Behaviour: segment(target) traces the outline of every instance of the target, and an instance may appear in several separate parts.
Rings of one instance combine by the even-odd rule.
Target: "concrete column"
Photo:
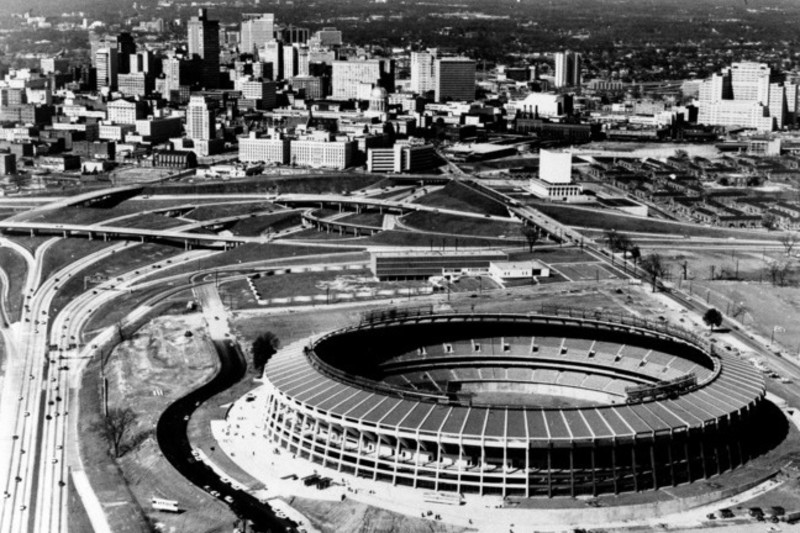
[[[654,443],[650,443],[650,455],[652,471],[653,485],[654,490],[659,488],[657,474],[657,466],[655,456],[655,447]]]
[[[347,428],[344,426],[342,426],[341,430],[341,441],[339,449],[340,455],[338,461],[337,468],[337,472],[340,472],[342,469],[342,465],[344,461],[345,445],[347,437]]]
[[[686,439],[684,442],[684,450],[685,456],[688,481],[691,482],[692,480],[691,464],[691,460],[689,450],[689,435],[687,432]]]
[[[360,468],[360,464],[362,456],[363,440],[363,432],[359,431],[358,436],[357,454],[355,468],[355,476],[358,477]]]
[[[413,461],[414,463],[414,473],[412,482],[412,486],[415,488],[417,487],[419,464],[418,459],[421,446],[420,443],[419,434],[417,434],[416,443],[416,456]]]
[[[333,428],[330,422],[327,422],[327,435],[324,448],[322,460],[322,466],[326,468],[328,460],[328,455],[330,448],[330,442]]]
[[[526,498],[530,497],[531,474],[530,469],[530,442],[527,441],[525,451],[525,475],[526,483],[525,492]]]
[[[596,476],[596,466],[595,447],[594,443],[590,451],[591,466],[592,486],[592,495],[597,497],[598,492]]]
[[[671,484],[673,487],[677,485],[675,477],[674,461],[673,452],[673,436],[671,433],[668,445],[668,449],[667,447],[669,465],[670,479]]]
[[[396,486],[396,477],[399,464],[400,440],[399,435],[395,435],[396,443],[395,449],[394,460],[392,480],[392,484]]]
[[[636,462],[636,442],[634,441],[631,447],[631,462],[633,478],[634,486],[634,491],[639,493],[639,489],[638,476]]]
[[[617,474],[616,465],[616,441],[613,441],[611,450],[612,456],[612,474],[614,494],[619,494]]]
[[[571,447],[569,451],[570,480],[570,493],[571,497],[575,498],[575,488],[574,471],[575,473],[574,464],[574,447]]]
[[[548,494],[548,498],[552,498],[553,494],[552,487],[552,464],[551,449],[549,445],[547,448],[547,472]]]

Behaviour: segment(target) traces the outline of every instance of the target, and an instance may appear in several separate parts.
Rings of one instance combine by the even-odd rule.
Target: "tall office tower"
[[[96,76],[96,88],[99,92],[100,88],[107,87],[111,90],[115,90],[117,86],[118,64],[118,53],[116,48],[99,48],[95,54]]]
[[[310,71],[309,69],[310,65],[310,59],[309,48],[306,46],[302,45],[297,47],[297,76],[308,76]]]
[[[566,51],[555,54],[555,88],[570,87],[577,87],[581,85],[580,68],[581,56],[577,53]]]
[[[284,78],[284,67],[283,63],[284,57],[283,50],[283,46],[279,41],[273,40],[266,43],[263,48],[259,48],[259,57],[260,61],[272,64],[272,79],[277,80]]]
[[[214,116],[214,111],[209,106],[204,96],[192,96],[186,109],[186,134],[188,138],[195,140],[209,140],[215,138],[215,130],[216,126]]]
[[[333,27],[324,27],[323,29],[319,30],[314,34],[314,38],[319,46],[329,47],[340,46],[342,45],[342,32]]]
[[[116,38],[116,43],[119,67],[119,73],[129,73],[130,71],[129,61],[130,55],[135,54],[137,50],[136,45],[130,33],[126,32],[121,32]]]
[[[435,94],[435,101],[440,102],[447,100],[470,101],[475,100],[475,81],[476,65],[474,60],[462,57],[436,59],[434,64]]]
[[[274,14],[263,13],[259,15],[248,15],[253,18],[246,19],[241,23],[240,52],[244,54],[255,54],[257,49],[266,43],[274,39]],[[248,13],[242,16],[247,17]]]
[[[380,86],[390,92],[394,92],[394,62],[390,60],[378,59],[346,61],[334,61],[332,71],[333,92],[332,97],[336,99],[354,99],[359,98],[368,99],[373,86]]]
[[[411,83],[411,91],[420,94],[435,90],[434,65],[437,54],[437,49],[432,49],[425,52],[412,52],[410,65]]]
[[[188,23],[188,49],[190,56],[201,58],[201,82],[207,88],[217,88],[220,80],[220,68],[219,21],[208,20],[206,9],[200,8],[197,17],[192,17]]]
[[[283,77],[288,79],[297,75],[298,73],[298,49],[292,45],[283,45]]]

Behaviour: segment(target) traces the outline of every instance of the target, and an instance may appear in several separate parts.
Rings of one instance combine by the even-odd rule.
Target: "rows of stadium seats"
[[[523,356],[533,355],[538,358],[553,359],[561,359],[582,363],[589,361],[596,365],[638,373],[661,380],[669,380],[691,372],[697,373],[699,379],[711,372],[690,361],[654,350],[641,347],[603,341],[557,337],[510,337],[508,338],[481,338],[431,345],[391,358],[387,363],[394,363],[424,359],[461,358],[473,356],[484,358],[497,354]],[[478,375],[469,379],[490,379]]]
[[[478,368],[468,368],[437,369],[390,376],[384,379],[387,384],[409,388],[423,392],[446,393],[448,389],[448,382],[472,382],[479,381],[536,383],[550,385],[559,385],[607,392],[624,396],[625,388],[632,385],[630,381],[606,376],[566,370],[548,369],[526,369],[495,367]]]

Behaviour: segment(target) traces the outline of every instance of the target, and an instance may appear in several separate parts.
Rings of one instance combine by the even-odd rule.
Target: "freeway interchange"
[[[249,242],[266,242],[260,237],[245,238],[193,233],[200,226],[215,226],[222,218],[166,230],[145,230],[102,224],[86,225],[34,222],[20,216],[0,224],[0,231],[27,231],[53,235],[32,252],[9,239],[0,237],[0,245],[11,248],[25,260],[27,273],[22,291],[25,305],[20,320],[10,325],[7,308],[9,279],[0,275],[4,293],[0,307],[6,326],[0,330],[6,355],[0,395],[0,533],[46,532],[63,533],[68,532],[68,485],[71,478],[97,532],[111,531],[100,501],[92,490],[82,466],[77,419],[81,375],[91,358],[106,357],[119,339],[119,332],[111,326],[83,343],[87,324],[101,307],[126,292],[180,280],[181,276],[147,279],[153,267],[166,270],[221,252],[210,249],[190,249],[189,245],[222,249]],[[275,516],[267,506],[241,488],[223,481],[213,469],[194,458],[186,432],[188,420],[199,405],[242,379],[246,365],[240,348],[216,318],[226,313],[213,284],[196,274],[187,282],[163,291],[125,318],[123,325],[134,326],[146,317],[152,305],[178,291],[192,288],[203,312],[220,362],[219,371],[211,380],[168,406],[157,423],[156,436],[164,457],[192,483],[230,503],[236,513],[265,528],[292,528],[292,523]],[[184,251],[168,260],[154,261],[146,268],[133,269],[75,297],[56,313],[52,303],[65,283],[118,252],[131,249],[150,239],[186,243]],[[542,229],[555,240],[578,246],[623,278],[636,277],[648,280],[647,273],[613,258],[609,252],[575,230],[511,198],[486,190],[480,191],[503,203],[514,217]],[[287,195],[269,199],[294,208],[326,204],[402,212],[420,210],[480,218],[484,215],[410,204],[401,200],[386,200],[336,195]],[[120,240],[75,260],[42,279],[46,254],[60,239],[80,236],[104,236]],[[684,307],[701,313],[705,306],[677,291],[669,290],[668,296]],[[763,346],[736,328],[731,334],[755,350],[764,351]],[[738,244],[724,241],[715,244],[734,248]],[[234,277],[244,264],[225,276]],[[244,218],[240,215],[223,220]]]

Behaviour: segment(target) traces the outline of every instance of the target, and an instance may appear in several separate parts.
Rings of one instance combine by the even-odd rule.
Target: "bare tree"
[[[800,236],[795,232],[786,232],[781,236],[780,241],[784,247],[787,256],[791,255],[792,251],[797,244],[800,240]]]
[[[529,252],[532,252],[534,247],[538,241],[540,237],[540,233],[538,228],[534,226],[523,225],[521,229],[521,233],[525,238],[529,246]]]
[[[642,258],[640,264],[641,268],[651,276],[652,290],[656,293],[658,279],[663,277],[668,273],[669,268],[660,254],[656,253],[652,253]]]
[[[776,261],[769,261],[766,265],[766,271],[773,285],[784,286],[789,270],[789,266],[787,263]]]
[[[104,436],[111,446],[114,454],[115,459],[121,457],[124,453],[126,448],[125,444],[130,439],[132,430],[136,425],[139,416],[129,407],[115,407],[108,410],[102,427]]]

